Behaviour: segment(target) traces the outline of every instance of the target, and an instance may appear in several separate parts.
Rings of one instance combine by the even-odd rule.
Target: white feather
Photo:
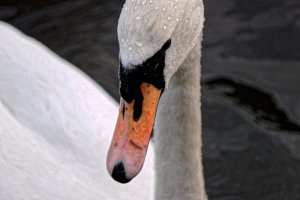
[[[46,200],[87,200],[152,199],[154,178],[153,167],[153,150],[151,144],[148,153],[147,160],[140,175],[129,184],[123,185],[115,182],[108,174],[106,168],[106,156],[116,120],[117,114],[117,107],[114,101],[103,89],[98,86],[88,77],[72,65],[57,56],[40,43],[24,35],[4,22],[0,22],[0,169],[0,199],[7,200],[41,199]]]

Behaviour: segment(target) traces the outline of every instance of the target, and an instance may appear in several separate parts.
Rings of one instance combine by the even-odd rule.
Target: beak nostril
[[[132,180],[130,178],[129,180],[126,176],[126,174],[124,166],[122,162],[118,162],[120,163],[116,164],[113,170],[112,175],[113,179],[121,183],[127,183]]]
[[[124,107],[126,107],[125,102],[123,102],[123,106],[122,110],[123,118],[125,117],[125,108],[126,110],[128,109]]]

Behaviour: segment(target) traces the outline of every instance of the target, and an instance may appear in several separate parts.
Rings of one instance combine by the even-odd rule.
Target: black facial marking
[[[142,82],[149,83],[158,89],[163,91],[165,87],[165,83],[163,71],[165,66],[165,55],[166,51],[171,45],[171,38],[162,46],[162,48],[150,58],[140,65],[136,66],[133,66],[133,69],[126,69],[120,61],[119,77],[120,81],[120,95],[127,103],[131,103],[135,99],[134,108],[134,120],[137,121],[141,117],[143,97],[140,86]]]

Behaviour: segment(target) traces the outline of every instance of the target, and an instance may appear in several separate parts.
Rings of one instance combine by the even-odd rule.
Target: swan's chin
[[[119,114],[116,126],[110,148],[108,152],[107,161],[107,169],[111,176],[117,181],[121,183],[127,183],[139,173],[143,165],[145,158],[151,134],[155,117],[157,107],[162,91],[150,84],[146,83],[141,83],[140,89],[142,96],[140,99],[135,99],[131,102],[125,102],[121,97]]]

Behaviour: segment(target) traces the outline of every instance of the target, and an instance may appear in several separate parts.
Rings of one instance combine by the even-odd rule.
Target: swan
[[[153,159],[153,150],[150,144],[148,151],[148,158],[145,164],[145,168],[140,176],[130,184],[122,186],[111,179],[106,170],[106,153],[114,127],[112,122],[116,120],[117,114],[117,106],[114,100],[101,88],[96,85],[90,78],[66,61],[60,58],[40,43],[33,39],[28,37],[10,25],[0,21],[0,169],[0,199],[7,200],[35,199],[54,200],[65,200],[69,199],[76,200],[117,200],[121,199],[128,200],[153,199],[154,168]]]
[[[121,97],[118,117],[114,133],[107,156],[107,169],[112,178],[121,183],[128,183],[140,172],[143,165],[154,121],[156,115],[154,132],[155,154],[155,170],[156,174],[155,191],[155,198],[159,200],[202,200],[207,199],[205,191],[201,155],[201,126],[200,103],[200,51],[203,25],[204,21],[204,10],[202,0],[166,0],[162,1],[150,0],[126,0],[118,22],[118,37],[120,49],[120,65],[119,69],[120,91]]]

